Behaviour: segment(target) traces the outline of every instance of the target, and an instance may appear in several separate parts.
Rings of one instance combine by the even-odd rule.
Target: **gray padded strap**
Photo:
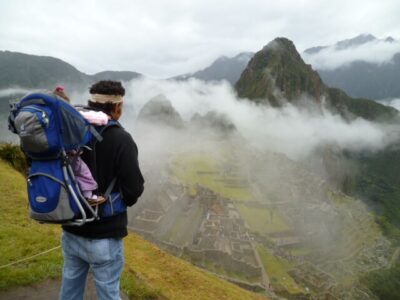
[[[117,179],[115,176],[109,185],[104,195],[105,198],[107,199],[110,195],[116,183]]]
[[[89,128],[90,131],[96,139],[100,142],[104,139],[103,138],[99,132],[94,128],[95,127],[90,125]]]

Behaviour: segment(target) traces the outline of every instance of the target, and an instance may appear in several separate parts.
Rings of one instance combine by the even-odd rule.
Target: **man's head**
[[[113,119],[118,120],[122,113],[123,97],[125,94],[125,90],[121,83],[117,81],[99,81],[91,86],[90,89],[91,98],[88,102],[89,107],[97,108],[110,115]]]

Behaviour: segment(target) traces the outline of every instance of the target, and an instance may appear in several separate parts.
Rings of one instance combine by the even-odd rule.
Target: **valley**
[[[173,154],[165,164],[149,167],[144,165],[144,169],[158,170],[157,174],[146,174],[146,178],[154,178],[143,197],[142,201],[130,209],[129,224],[131,228],[164,249],[230,281],[253,291],[264,292],[271,297],[279,296],[297,299],[375,299],[368,289],[359,283],[359,276],[372,270],[387,268],[396,251],[389,240],[383,236],[371,213],[361,201],[350,197],[335,189],[301,165],[281,154],[255,151],[228,140],[214,140],[212,146],[207,142],[193,144],[182,153]]]

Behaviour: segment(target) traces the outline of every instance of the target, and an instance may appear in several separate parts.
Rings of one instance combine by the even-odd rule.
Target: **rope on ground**
[[[55,250],[61,248],[61,245],[55,247],[44,251],[37,254],[33,255],[29,257],[24,258],[10,263],[0,266],[0,269],[15,265],[22,262],[30,260],[34,258],[45,254]]]

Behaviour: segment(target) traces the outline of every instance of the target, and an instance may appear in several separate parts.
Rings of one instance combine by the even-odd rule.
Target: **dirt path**
[[[0,292],[0,300],[51,300],[55,300],[59,299],[59,293],[61,285],[61,280],[47,280],[39,284],[28,286],[18,287],[9,291],[5,292]],[[93,279],[91,275],[89,275],[84,298],[86,300],[96,300],[97,298],[95,289],[95,285]],[[121,292],[121,300],[128,300],[129,298]]]

